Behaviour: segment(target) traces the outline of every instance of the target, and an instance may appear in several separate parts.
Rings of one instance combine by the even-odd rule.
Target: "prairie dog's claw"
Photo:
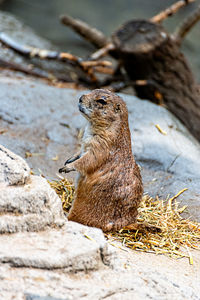
[[[69,158],[65,163],[64,165],[66,165],[71,163],[80,158],[80,154],[77,155],[77,156]]]
[[[63,167],[59,169],[59,173],[68,173],[72,171],[76,171],[75,170],[74,168],[69,168],[66,166]]]
[[[59,169],[59,173],[61,173],[65,172],[65,169],[67,168],[64,167]]]

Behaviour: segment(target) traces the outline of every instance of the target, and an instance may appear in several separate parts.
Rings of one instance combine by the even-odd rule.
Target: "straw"
[[[185,188],[170,199],[161,200],[157,197],[154,199],[146,195],[143,197],[138,210],[138,214],[137,223],[142,225],[138,227],[138,230],[132,230],[122,229],[119,231],[105,234],[106,237],[111,244],[116,241],[121,242],[122,246],[127,247],[134,250],[158,254],[162,254],[167,255],[173,258],[178,258],[185,257],[189,258],[189,263],[193,265],[193,258],[190,249],[200,249],[200,224],[189,219],[184,219],[181,215],[187,208],[187,206],[180,206],[180,203],[175,200],[187,189]],[[54,188],[61,199],[64,211],[68,212],[72,204],[75,190],[73,184],[65,179],[61,179],[63,180],[50,182],[51,187]],[[150,227],[159,229],[157,230],[149,230]]]

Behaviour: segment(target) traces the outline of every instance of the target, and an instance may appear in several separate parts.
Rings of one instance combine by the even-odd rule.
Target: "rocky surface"
[[[1,183],[0,204],[0,229],[1,233],[0,238],[0,299],[48,300],[71,299],[120,299],[124,300],[135,299],[200,299],[199,295],[200,277],[199,268],[200,254],[196,251],[192,253],[194,260],[194,265],[190,266],[187,259],[176,261],[166,257],[129,251],[124,251],[108,244],[100,230],[67,221],[62,213],[60,201],[45,179],[40,176],[32,176],[22,184],[9,185],[5,180]],[[36,174],[40,172],[51,178],[55,178],[57,170],[69,156],[75,152],[79,146],[78,135],[85,121],[78,111],[76,103],[83,92],[52,87],[40,82],[22,78],[10,78],[3,75],[0,78],[0,99],[1,103],[0,112],[0,126],[1,130],[0,143],[14,151],[19,155],[24,156]],[[132,96],[122,95],[128,105],[130,128],[132,135],[134,153],[142,169],[145,191],[152,195],[162,195],[166,197],[168,193],[174,194],[184,187],[190,188],[184,195],[180,197],[182,204],[188,204],[190,213],[199,219],[199,145],[182,125],[169,113],[163,108],[154,105],[146,101],[142,101]],[[16,172],[15,164],[17,159],[22,166],[18,175],[23,178],[25,162],[5,148],[0,148],[6,150],[0,154],[0,160],[4,161],[6,151],[12,158],[8,161],[10,170]],[[157,123],[168,134],[162,135],[155,126]],[[5,163],[1,168],[7,168]]]
[[[0,228],[1,232],[0,239],[0,298],[8,300],[13,299],[39,300],[80,299],[126,299],[200,299],[199,294],[200,278],[199,267],[200,255],[196,250],[193,254],[194,265],[190,266],[187,259],[177,261],[161,256],[121,250],[107,243],[101,230],[66,221],[62,213],[60,201],[45,179],[40,176],[31,175],[28,181],[20,185],[9,185],[4,181],[1,186],[0,201]],[[62,165],[66,158],[76,151],[79,143],[77,137],[80,130],[84,123],[84,119],[79,114],[75,103],[82,92],[52,87],[40,82],[34,82],[28,79],[6,77],[2,75],[0,79],[0,99],[1,103],[0,112],[1,143],[23,156],[28,156],[27,161],[37,174],[39,168],[47,176],[55,178],[57,170]],[[199,197],[198,185],[199,171],[198,164],[199,146],[182,125],[164,109],[131,96],[123,95],[128,105],[130,118],[130,127],[133,138],[133,149],[137,159],[141,165],[146,191],[153,195],[161,193],[165,195],[170,192],[174,193],[180,190],[181,186],[193,187],[188,191],[189,197],[180,199],[189,205],[190,211],[195,211],[198,218]],[[14,171],[15,159],[23,166],[25,162],[3,147],[10,157],[10,170]],[[162,135],[155,126],[157,122],[168,135]],[[0,160],[4,160],[5,153],[0,153]],[[197,189],[194,197],[191,191],[194,191],[195,183]],[[22,167],[19,172],[23,176],[24,168]],[[182,142],[185,148],[181,147]]]
[[[105,299],[115,300],[160,299],[164,300],[179,299],[200,299],[200,253],[193,250],[194,265],[189,265],[188,259],[172,260],[167,257],[120,249],[106,242],[101,230],[67,221],[63,214],[60,200],[44,178],[38,175],[42,173],[49,179],[55,179],[58,168],[62,166],[66,159],[77,151],[79,144],[78,136],[85,121],[78,111],[77,106],[78,99],[83,91],[56,88],[14,72],[0,72],[0,145],[0,182],[0,299],[48,300]],[[199,186],[200,174],[200,146],[179,121],[163,108],[129,95],[122,95],[129,109],[129,120],[134,154],[141,167],[145,191],[152,196],[158,195],[163,197],[176,194],[181,188],[189,188],[180,198],[181,204],[186,204],[193,218],[200,220],[200,190]],[[4,20],[0,13],[0,28],[17,38],[14,27],[18,26],[18,34],[23,36],[23,27],[10,17]],[[14,59],[15,62],[27,62],[6,49],[1,54],[5,58]],[[40,39],[29,30],[25,43],[32,41],[38,45]],[[167,134],[161,134],[156,127],[157,123]],[[30,175],[29,165],[33,171],[37,175]],[[75,174],[69,174],[73,179]],[[20,158],[26,158],[26,162]]]
[[[78,136],[85,123],[84,119],[80,114],[77,107],[78,99],[84,91],[80,91],[53,87],[40,82],[34,82],[29,79],[19,78],[10,78],[2,75],[0,78],[0,99],[1,103],[0,112],[0,124],[3,133],[0,136],[0,143],[26,159],[28,163],[36,174],[44,174],[46,178],[55,179],[56,174],[67,158],[74,154],[79,149],[79,143]],[[180,198],[181,204],[188,205],[189,212],[195,219],[200,220],[200,190],[199,186],[200,174],[200,145],[189,133],[181,123],[164,108],[155,105],[147,101],[142,101],[133,96],[125,95],[121,95],[127,104],[129,111],[129,121],[132,137],[133,151],[142,170],[145,191],[152,196],[158,196],[166,198],[169,194],[172,196],[184,188],[189,188]],[[155,124],[159,124],[160,128],[167,133],[163,135],[156,127]],[[70,173],[67,178],[74,178],[75,173]]]
[[[51,226],[58,227],[64,225],[65,221],[60,200],[54,190],[52,190],[50,186],[43,177],[30,175],[30,169],[26,162],[22,158],[0,145],[0,233],[10,233],[26,231],[39,231]]]
[[[100,300],[104,299],[115,300],[149,299],[176,300],[182,299],[185,300],[192,299],[196,300],[200,299],[199,292],[200,281],[199,270],[199,262],[200,256],[196,253],[193,267],[189,265],[187,260],[171,260],[167,257],[137,252],[125,252],[119,249],[114,248],[115,253],[114,258],[111,265],[104,265],[100,259],[98,250],[93,241],[85,239],[84,243],[88,242],[88,249],[83,248],[83,257],[75,254],[80,251],[71,247],[71,242],[62,252],[63,257],[68,254],[70,258],[73,258],[72,263],[74,270],[69,268],[45,269],[21,266],[15,267],[7,260],[0,264],[0,298],[8,300],[13,299],[56,300],[74,300],[78,299],[91,300],[95,299]],[[42,247],[39,254],[43,253],[43,259],[47,259],[44,247],[45,241]],[[47,253],[49,261],[55,261],[54,256],[60,253],[54,253],[53,257],[48,255],[51,250]],[[33,255],[31,250],[31,254],[25,262],[27,266],[30,262],[31,256]],[[79,242],[79,249],[82,244],[82,237]],[[97,240],[99,235],[92,234]],[[14,257],[22,254],[18,252]],[[38,243],[35,248],[41,247]],[[36,262],[38,257],[33,256]],[[19,263],[16,259],[15,266]],[[71,250],[75,250],[74,255]],[[64,266],[68,263],[67,259]],[[77,239],[81,236],[78,234]],[[21,250],[25,251],[21,246]],[[74,235],[77,234],[74,230]],[[113,253],[110,257],[113,258]],[[86,265],[89,269],[85,268]]]
[[[24,281],[23,286],[18,282],[20,275],[15,277],[16,280],[13,288],[6,284],[8,272],[13,272],[16,268],[22,270],[27,269],[28,272],[34,269],[54,270],[62,270],[59,274],[95,271],[108,267],[112,268],[115,258],[115,249],[107,243],[101,230],[96,228],[90,228],[74,222],[68,222],[62,210],[61,201],[45,179],[39,176],[30,175],[28,171],[29,176],[28,181],[18,181],[13,185],[7,185],[7,177],[2,182],[0,188],[0,277],[0,299],[33,299],[41,298],[40,295],[28,294],[28,289]],[[6,172],[9,164],[9,175],[12,179],[17,172],[19,178],[23,178],[24,174],[24,169],[29,170],[28,166],[23,159],[19,157],[4,147],[1,146],[0,157],[2,173]],[[55,276],[53,272],[51,276]],[[31,278],[31,274],[27,276]]]
[[[56,226],[61,227],[64,223],[63,214],[61,205],[60,200],[57,196],[54,190],[52,190],[47,182],[44,178],[37,176],[31,176],[29,182],[24,186],[22,185],[6,187],[5,185],[0,187],[1,192],[0,195],[0,233],[11,233],[21,231],[36,231],[43,230],[47,227],[52,226]]]
[[[111,257],[114,253],[106,242],[103,234],[101,230],[95,228],[91,228],[65,220],[67,224],[60,229],[49,229],[45,231],[29,233],[20,233],[9,235],[0,235],[0,241],[3,246],[0,246],[0,263],[7,263],[13,267],[20,267],[44,269],[52,270],[55,269],[63,269],[67,272],[72,272],[97,270],[105,264],[111,265]],[[40,219],[36,222],[39,223]]]

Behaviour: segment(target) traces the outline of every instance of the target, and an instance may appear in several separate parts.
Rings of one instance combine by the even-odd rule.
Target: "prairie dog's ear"
[[[116,104],[115,109],[116,114],[117,113],[121,112],[121,108],[120,104]]]

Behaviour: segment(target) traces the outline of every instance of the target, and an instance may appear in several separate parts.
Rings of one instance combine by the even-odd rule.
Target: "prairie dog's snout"
[[[91,99],[88,98],[87,95],[83,95],[79,98],[79,102],[78,104],[79,110],[84,116],[85,117],[89,120],[91,115],[92,109],[90,101],[91,103]]]
[[[79,99],[79,103],[80,105],[83,101],[83,99],[84,95],[82,95]]]
[[[84,113],[85,115],[85,110],[83,105],[83,101],[84,95],[82,95],[79,99],[78,107],[80,112]]]
[[[86,106],[90,105],[89,104],[89,98],[88,100],[87,95],[82,95],[79,99],[79,105]]]

